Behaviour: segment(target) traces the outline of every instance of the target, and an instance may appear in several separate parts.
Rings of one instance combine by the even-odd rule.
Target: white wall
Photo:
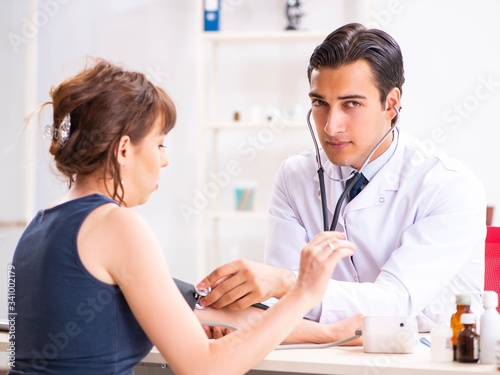
[[[38,141],[36,159],[23,161],[23,145],[15,140],[26,112],[24,107],[26,88],[37,85],[37,103],[47,101],[49,87],[80,68],[86,56],[99,56],[144,72],[171,94],[177,104],[179,116],[177,126],[167,138],[170,166],[164,171],[160,182],[161,188],[146,206],[139,208],[159,236],[174,276],[195,282],[195,222],[187,222],[180,216],[179,205],[191,202],[195,185],[197,133],[195,100],[196,78],[196,6],[194,1],[178,0],[39,0],[40,6],[36,20],[26,18],[27,0],[0,3],[0,34],[27,36],[27,22],[39,22],[34,38],[38,41],[38,79],[26,86],[26,44],[14,45],[5,37],[0,41],[1,63],[0,109],[3,115],[0,160],[2,178],[0,204],[0,219],[23,218],[25,210],[31,210],[23,202],[24,170],[32,162],[36,163],[36,195],[33,209],[41,209],[66,188],[47,168],[50,161],[46,142]],[[426,140],[430,148],[438,145],[471,167],[484,183],[489,203],[500,209],[500,179],[488,173],[496,170],[500,152],[497,109],[500,102],[500,28],[498,20],[500,1],[496,0],[399,0],[303,0],[306,15],[301,23],[305,29],[330,31],[347,22],[357,21],[383,28],[397,39],[404,53],[406,72],[401,119],[401,127]],[[226,10],[223,14],[222,28],[226,30],[257,30],[281,29],[285,26],[284,9],[285,0],[222,0]],[[307,88],[305,74],[290,77],[286,94],[307,102]],[[10,258],[17,234],[0,230],[0,253],[3,261]],[[226,104],[229,111],[239,105],[244,96],[233,95]],[[267,52],[253,46],[247,57],[259,64],[259,54]],[[302,63],[294,58],[294,67],[302,65],[305,72],[310,51],[305,51]],[[296,143],[281,140],[283,147],[290,147],[290,152],[295,152]],[[252,87],[252,81],[243,76],[237,85]],[[493,219],[495,225],[500,225],[500,211]],[[286,72],[288,60],[287,56],[280,67]],[[435,129],[441,129],[441,139],[435,138]],[[10,153],[3,152],[11,145],[15,146]],[[261,95],[270,95],[263,87]],[[279,105],[281,93],[275,93]],[[232,144],[223,145],[229,150]]]
[[[24,162],[25,144],[22,121],[25,110],[27,90],[26,86],[27,68],[27,49],[14,50],[9,42],[8,36],[11,31],[18,26],[18,21],[28,12],[27,1],[5,2],[0,5],[0,35],[4,36],[0,40],[0,112],[2,116],[0,123],[0,174],[1,178],[0,191],[0,318],[6,317],[7,311],[6,299],[7,291],[7,266],[10,262],[12,253],[22,230],[18,227],[12,226],[14,222],[23,222],[25,218],[24,214],[26,206],[24,190],[25,182],[25,171],[27,167]]]
[[[172,267],[172,272],[175,276],[185,278],[192,277],[190,265],[183,257],[194,258],[193,233],[195,227],[186,225],[178,218],[177,203],[187,192],[186,186],[192,186],[195,182],[194,175],[186,174],[185,167],[194,166],[195,142],[185,141],[193,137],[195,114],[192,107],[192,102],[186,99],[193,96],[194,90],[195,35],[194,2],[180,0],[168,1],[151,0],[131,1],[116,0],[110,1],[93,0],[89,1],[74,0],[61,7],[60,11],[40,34],[40,57],[39,94],[40,100],[46,100],[49,87],[77,69],[85,56],[99,56],[146,73],[153,82],[165,88],[177,103],[178,115],[177,126],[167,138],[168,152],[172,164],[163,173],[160,183],[161,189],[153,196],[148,205],[138,208],[153,226],[161,240]],[[37,201],[41,207],[60,193],[53,176],[46,173],[45,165],[50,159],[43,146],[40,152],[38,174],[39,185]]]
[[[494,143],[497,135],[495,105],[500,101],[500,48],[494,37],[500,30],[495,18],[500,6],[499,0],[478,2],[445,0],[433,1],[382,0],[378,1],[339,1],[309,0],[303,2],[306,14],[301,25],[305,29],[330,31],[347,22],[361,22],[371,26],[386,29],[400,44],[405,58],[406,82],[403,88],[402,110],[400,126],[421,138],[431,153],[438,146],[462,161],[474,171],[484,183],[489,204],[498,207],[500,200],[500,179],[489,174],[500,154]],[[274,44],[260,45],[242,43],[238,45],[219,47],[220,77],[220,86],[224,88],[219,101],[219,120],[227,121],[235,109],[242,110],[244,119],[252,104],[267,105],[281,109],[308,102],[308,87],[305,75],[308,59],[314,46],[281,47]],[[274,172],[283,156],[312,145],[304,124],[304,131],[284,132],[274,138],[271,146],[259,152],[252,165],[245,164],[240,155],[239,164],[245,166],[244,177],[252,180],[257,172],[260,181],[259,208],[267,207],[265,192],[270,189]],[[223,19],[223,30],[266,30],[283,28],[286,23],[283,16],[283,1],[254,0],[250,1],[232,1]],[[222,254],[219,261],[224,262],[239,255],[253,259],[259,259],[265,230],[258,221],[221,220],[222,236],[220,243]],[[237,147],[245,136],[224,136],[227,143],[222,143],[219,164],[214,170],[222,170],[226,161],[235,159]],[[220,194],[221,204],[231,208],[232,197],[229,191]],[[493,224],[500,223],[498,209]]]

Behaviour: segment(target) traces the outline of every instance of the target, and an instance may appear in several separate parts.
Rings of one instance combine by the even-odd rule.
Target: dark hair
[[[376,29],[367,29],[363,25],[356,23],[352,23],[341,27],[329,34],[322,43],[317,46],[311,56],[307,72],[308,78],[310,83],[312,69],[318,69],[321,67],[338,68],[343,65],[351,63],[361,59],[365,60],[370,66],[380,93],[380,99],[383,105],[389,91],[396,86],[402,94],[402,87],[405,80],[404,75],[403,60],[400,48],[396,41],[389,35],[383,31]]]
[[[172,129],[176,120],[176,112],[175,105],[165,91],[149,82],[144,74],[125,70],[104,60],[97,59],[94,64],[76,75],[66,80],[50,91],[52,102],[44,103],[53,105],[53,122],[56,134],[64,117],[69,114],[71,123],[69,139],[62,146],[57,139],[52,139],[50,151],[54,158],[57,169],[67,178],[70,188],[75,181],[76,175],[90,175],[102,167],[103,179],[113,177],[113,191],[109,192],[112,197],[122,203],[124,193],[119,166],[116,155],[116,147],[122,135],[128,135],[134,145],[139,143],[152,129],[157,120],[161,118],[164,135]]]

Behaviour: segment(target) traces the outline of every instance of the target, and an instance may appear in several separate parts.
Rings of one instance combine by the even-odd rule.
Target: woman
[[[247,371],[287,337],[296,324],[314,324],[300,320],[306,312],[319,302],[335,266],[341,258],[352,254],[353,245],[331,232],[320,233],[303,249],[300,272],[296,287],[274,307],[265,312],[246,311],[240,314],[226,311],[207,310],[200,313],[213,318],[225,318],[240,325],[238,330],[217,340],[209,340],[196,317],[184,300],[172,278],[159,243],[144,220],[130,208],[145,203],[157,187],[161,168],[169,165],[163,139],[176,123],[175,105],[163,90],[153,85],[140,73],[126,71],[103,60],[98,60],[94,65],[62,83],[51,91],[53,113],[53,137],[50,149],[58,169],[69,181],[69,190],[50,207],[39,212],[25,231],[15,251],[13,263],[17,283],[16,298],[16,360],[9,374],[49,373],[54,374],[133,374],[133,368],[155,345],[175,372],[190,374],[240,374]],[[318,330],[317,325],[305,335],[303,326],[290,335],[290,341],[327,332]]]

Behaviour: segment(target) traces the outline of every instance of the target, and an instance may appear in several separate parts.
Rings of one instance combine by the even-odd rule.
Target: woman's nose
[[[160,163],[161,168],[167,167],[169,164],[169,160],[167,155],[165,151],[162,154],[161,161],[161,165]]]

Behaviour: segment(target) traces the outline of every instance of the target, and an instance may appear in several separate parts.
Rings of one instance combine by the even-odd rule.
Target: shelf
[[[282,30],[284,31],[250,32],[225,32],[221,31],[213,32],[202,32],[202,39],[205,41],[209,41],[215,43],[248,43],[259,42],[257,43],[289,42],[296,43],[302,41],[315,41],[321,42],[328,34],[328,32],[318,31],[290,31]]]
[[[9,220],[11,221],[4,220],[6,221],[2,220],[0,222],[0,228],[25,228],[27,224],[26,221],[22,220]]]
[[[248,130],[270,128],[282,128],[303,130],[307,130],[307,125],[305,119],[304,122],[292,122],[287,124],[285,123],[273,124],[272,122],[266,123],[260,123],[256,124],[247,122],[239,122],[217,123],[207,123],[201,125],[204,128],[215,130],[219,129],[220,130]]]
[[[306,54],[325,39],[330,31],[278,30],[256,31],[203,31],[203,17],[199,17],[197,40],[198,54],[196,61],[198,76],[196,80],[198,145],[197,150],[197,191],[209,190],[212,174],[220,172],[216,169],[228,158],[241,158],[243,154],[238,148],[232,151],[226,147],[221,147],[222,142],[229,142],[238,136],[244,137],[252,133],[267,147],[271,129],[273,134],[281,130],[293,132],[290,143],[284,136],[273,146],[269,146],[269,157],[273,164],[285,159],[289,149],[280,149],[306,140],[308,148],[310,136],[301,133],[309,131],[303,106],[309,107],[303,96],[299,96],[295,91],[288,96],[287,90],[298,90],[294,77],[303,77]],[[264,247],[259,245],[257,250],[245,241],[250,235],[253,240],[265,238],[264,228],[268,213],[265,207],[251,211],[237,211],[234,204],[226,204],[225,198],[214,193],[208,204],[198,211],[196,227],[197,240],[196,251],[196,265],[198,277],[202,278],[227,258],[227,250],[236,243],[254,256],[259,257],[258,251]],[[250,163],[244,175],[251,176],[259,182],[259,176],[272,179],[272,172],[265,163]],[[285,97],[268,108],[261,102],[268,104],[269,100],[258,91],[262,87]],[[270,73],[271,79],[267,79],[255,69],[268,69],[279,72],[276,76]],[[241,92],[236,105],[221,100]],[[271,59],[263,61],[256,55],[258,63],[245,58],[260,53]],[[261,200],[266,201],[271,192],[267,184]],[[243,110],[237,122],[233,120],[235,109]],[[247,74],[247,67],[249,76],[240,81],[238,76],[231,77],[232,74]],[[256,81],[246,87],[241,87],[242,81],[246,86],[253,73]],[[197,0],[199,13],[204,12],[202,0]],[[285,63],[291,75],[281,75]],[[257,87],[255,95],[247,91]]]
[[[267,216],[267,211],[214,211],[203,214],[206,219],[265,219]]]

